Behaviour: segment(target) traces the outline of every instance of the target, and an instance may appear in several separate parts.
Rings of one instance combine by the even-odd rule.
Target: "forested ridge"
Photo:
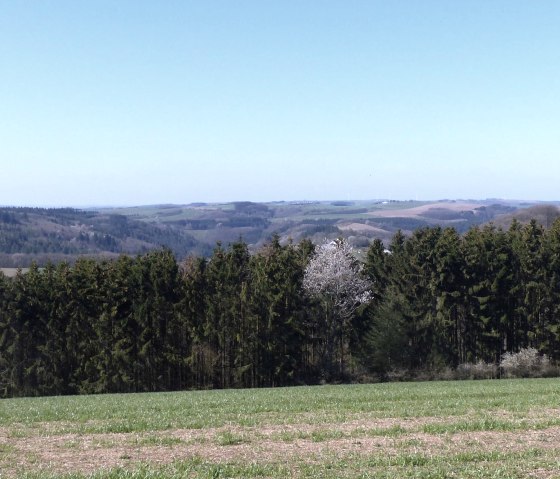
[[[27,268],[34,262],[43,267],[48,262],[74,261],[85,254],[93,258],[114,258],[120,254],[137,255],[162,247],[171,249],[179,259],[189,254],[210,257],[217,240],[229,245],[241,238],[248,243],[251,252],[255,252],[265,244],[273,234],[279,234],[283,242],[291,238],[297,242],[306,238],[318,243],[328,238],[344,237],[353,246],[360,249],[366,248],[375,237],[387,243],[399,228],[408,236],[414,229],[426,226],[452,226],[462,234],[472,226],[491,221],[501,221],[506,228],[509,223],[507,214],[525,214],[548,226],[560,213],[554,204],[530,204],[521,202],[467,201],[365,201],[330,201],[253,203],[246,201],[218,204],[195,203],[188,205],[157,205],[121,208],[101,208],[97,210],[84,210],[69,208],[0,207],[0,268]]]
[[[192,251],[207,251],[187,232],[177,230],[165,225],[150,224],[121,215],[67,208],[0,207],[0,267],[28,267],[33,262],[43,265],[50,261],[67,261],[72,262],[81,255],[87,255],[91,257],[115,257],[121,254],[142,254],[162,246],[170,248],[178,255],[183,256]]]
[[[297,244],[282,244],[277,236],[252,255],[242,240],[225,247],[218,244],[209,258],[190,256],[179,262],[168,248],[135,257],[122,256],[114,260],[81,259],[71,265],[64,262],[31,269],[10,279],[0,274],[0,396],[15,396],[176,390],[195,388],[259,387],[388,378],[397,370],[413,375],[478,362],[497,363],[505,353],[532,347],[556,361],[560,358],[560,219],[546,229],[533,220],[525,226],[515,221],[506,231],[491,225],[472,228],[462,235],[452,228],[427,227],[416,230],[410,237],[397,232],[388,246],[374,239],[356,270],[372,287],[347,317],[333,315],[320,296],[305,293],[305,277],[319,249],[306,239]]]

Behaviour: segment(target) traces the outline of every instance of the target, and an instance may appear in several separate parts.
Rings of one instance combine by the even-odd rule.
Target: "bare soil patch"
[[[374,211],[369,214],[373,217],[391,217],[414,218],[422,217],[423,214],[432,209],[447,210],[455,212],[472,211],[481,206],[482,205],[477,203],[449,202],[437,202],[411,208],[393,209]]]
[[[375,233],[382,234],[387,232],[384,229],[370,225],[356,222],[350,223],[337,223],[338,228],[343,231],[353,231],[357,233]]]
[[[49,471],[57,473],[81,472],[86,473],[116,467],[133,468],[141,463],[161,464],[198,457],[211,462],[249,462],[270,463],[284,462],[288,457],[310,462],[322,457],[353,455],[373,455],[394,456],[404,452],[436,455],[487,451],[513,452],[533,449],[556,450],[560,453],[560,427],[552,427],[542,430],[490,431],[431,434],[418,431],[423,425],[453,423],[466,417],[414,418],[358,419],[342,423],[318,424],[270,425],[262,427],[244,427],[238,426],[202,429],[182,429],[140,433],[31,435],[27,437],[12,437],[8,428],[0,429],[0,467],[2,478],[15,478],[20,471]],[[402,428],[395,434],[385,435],[381,432],[397,427]],[[546,470],[542,473],[534,477],[546,477]],[[305,437],[313,433],[317,433],[317,437]]]

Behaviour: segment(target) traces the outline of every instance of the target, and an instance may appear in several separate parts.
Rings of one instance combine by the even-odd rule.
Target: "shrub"
[[[497,365],[493,363],[487,363],[481,360],[476,363],[464,363],[459,365],[456,370],[457,378],[460,379],[492,379],[497,377],[498,369]]]
[[[500,367],[505,377],[539,377],[551,375],[552,370],[556,369],[551,363],[548,356],[539,354],[538,350],[529,347],[521,349],[518,353],[508,352],[503,354],[500,363]]]
[[[392,382],[396,382],[409,381],[412,379],[411,373],[407,370],[402,368],[394,368],[387,372],[387,377],[388,381]]]

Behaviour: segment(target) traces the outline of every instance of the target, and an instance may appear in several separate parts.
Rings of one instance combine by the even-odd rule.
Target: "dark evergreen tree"
[[[456,367],[460,363],[465,361],[464,347],[462,343],[466,317],[466,308],[464,302],[466,291],[466,284],[464,276],[464,260],[461,249],[462,239],[454,228],[446,228],[438,239],[435,246],[435,272],[432,272],[432,290],[436,296],[435,313],[433,320],[434,337],[433,344],[436,354],[445,365]]]
[[[8,352],[12,342],[11,327],[11,316],[8,310],[8,306],[10,299],[10,283],[2,271],[0,271],[0,398],[12,395],[12,378],[13,364],[11,356]]]
[[[406,242],[402,255],[393,254],[395,270],[395,284],[397,288],[397,295],[409,304],[402,309],[409,313],[405,318],[406,328],[410,350],[411,368],[425,368],[439,365],[440,360],[437,349],[434,348],[434,324],[437,313],[437,295],[436,286],[437,266],[436,247],[442,232],[441,227],[417,229]]]
[[[247,325],[249,317],[248,298],[250,284],[249,253],[246,244],[240,241],[224,250],[219,243],[209,261],[207,271],[207,301],[206,310],[210,343],[218,356],[217,368],[214,372],[214,386],[223,388],[241,386],[244,377],[251,368],[250,358],[245,350],[241,346],[248,332]]]
[[[560,358],[560,219],[556,219],[549,230],[545,233],[544,244],[546,260],[545,276],[546,300],[544,307],[545,319],[542,341],[538,349],[553,358]]]
[[[217,367],[217,357],[218,353],[216,335],[213,324],[206,312],[208,290],[206,269],[207,261],[203,258],[189,256],[181,263],[182,293],[178,307],[186,338],[190,345],[185,343],[185,353],[186,363],[190,377],[189,383],[193,386],[199,388],[210,388],[214,382],[214,372]]]
[[[307,369],[304,364],[305,314],[304,299],[302,295],[303,268],[299,251],[291,244],[282,247],[278,236],[274,236],[269,244],[265,245],[252,259],[251,266],[253,287],[251,302],[254,321],[253,368],[250,386],[271,386],[293,384],[304,380]]]

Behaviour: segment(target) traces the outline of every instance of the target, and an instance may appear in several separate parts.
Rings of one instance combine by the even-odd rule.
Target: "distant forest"
[[[94,258],[109,257],[117,257],[121,254],[142,254],[164,246],[173,250],[178,257],[184,256],[201,246],[192,236],[183,231],[179,231],[167,226],[152,224],[132,219],[122,215],[80,210],[71,208],[51,208],[4,207],[0,209],[0,267],[27,267],[34,263],[44,265],[49,262],[72,261],[84,255]],[[208,253],[208,248],[202,251]]]
[[[533,220],[523,226],[515,220],[507,230],[487,225],[460,234],[454,228],[422,227],[408,237],[397,231],[388,246],[379,240],[372,241],[359,265],[359,274],[372,283],[368,302],[358,307],[349,318],[328,324],[333,318],[320,298],[305,293],[303,286],[308,264],[317,256],[317,248],[307,239],[296,244],[280,242],[277,236],[252,254],[243,240],[225,247],[218,244],[209,257],[192,255],[179,262],[169,249],[160,249],[132,257],[123,255],[113,260],[78,259],[75,263],[47,264],[9,278],[0,275],[0,397],[20,396],[178,390],[196,388],[260,387],[365,380],[385,380],[395,377],[420,377],[474,363],[498,363],[504,354],[532,347],[557,362],[560,358],[560,219],[545,228]]]

